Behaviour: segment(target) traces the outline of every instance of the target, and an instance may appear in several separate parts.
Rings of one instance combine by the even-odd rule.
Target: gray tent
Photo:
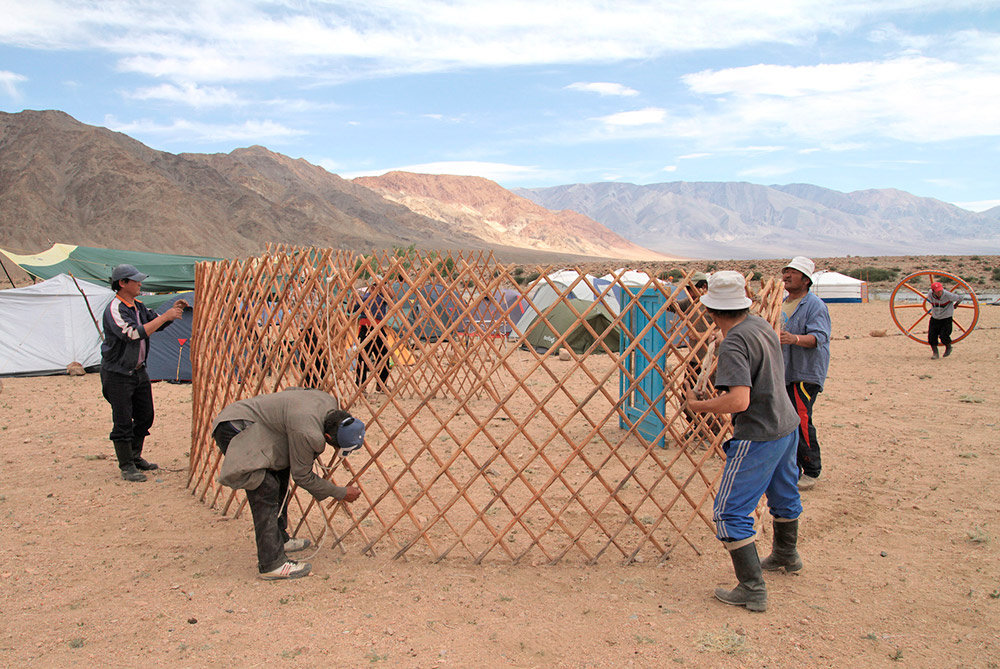
[[[620,344],[620,329],[611,325],[615,318],[604,305],[587,300],[574,298],[557,302],[551,309],[536,317],[529,326],[526,340],[538,349],[550,349],[564,332],[569,332],[564,343],[578,353],[582,353],[594,343],[596,335],[603,340],[608,349],[618,351]],[[597,345],[596,352],[604,352],[604,346]],[[593,335],[584,324],[584,319],[593,331]],[[589,307],[590,311],[582,318],[576,314],[584,314]]]

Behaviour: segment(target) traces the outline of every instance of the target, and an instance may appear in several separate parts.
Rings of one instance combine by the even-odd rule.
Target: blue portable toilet
[[[631,304],[623,297],[623,315],[619,349],[624,352],[633,342],[634,336],[642,331],[650,323],[650,316],[656,319],[656,324],[643,334],[639,343],[623,360],[624,365],[620,372],[620,393],[624,415],[619,420],[621,429],[630,429],[633,425],[643,437],[661,447],[666,448],[666,438],[664,431],[667,412],[664,368],[668,350],[667,339],[675,346],[681,346],[687,339],[687,327],[681,327],[674,331],[679,315],[663,308],[668,298],[654,287],[649,287],[639,294]],[[630,391],[631,379],[636,379],[645,374]]]

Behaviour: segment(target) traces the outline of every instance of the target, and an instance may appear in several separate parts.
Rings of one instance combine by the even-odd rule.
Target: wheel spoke
[[[918,318],[905,332],[909,335],[915,327],[928,316],[929,312],[926,312]]]
[[[908,289],[914,293],[920,296],[923,300],[927,300],[926,296],[924,293],[908,283],[906,283],[899,287],[904,287]]]

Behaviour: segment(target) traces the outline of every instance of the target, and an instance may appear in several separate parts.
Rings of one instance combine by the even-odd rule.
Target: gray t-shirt
[[[959,304],[963,300],[963,296],[951,292],[943,289],[940,297],[936,297],[932,290],[928,293],[926,298],[930,306],[931,314],[931,318],[940,320],[953,317],[955,305]]]
[[[759,316],[748,315],[746,319],[729,330],[719,349],[719,357],[715,385],[719,389],[737,386],[750,386],[750,404],[746,410],[733,415],[734,423],[734,440],[770,441],[785,437],[798,426],[799,420],[785,389],[783,360],[779,339],[773,328]]]

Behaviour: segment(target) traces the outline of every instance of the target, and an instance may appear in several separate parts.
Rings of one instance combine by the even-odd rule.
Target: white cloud
[[[676,165],[669,165],[662,168],[662,171],[667,172],[676,172],[678,168]]]
[[[769,146],[765,145],[757,146],[752,145],[750,146],[736,147],[731,150],[736,152],[747,153],[771,153],[784,150],[785,147],[779,146]]]
[[[767,134],[839,142],[870,135],[906,141],[929,142],[987,135],[1000,135],[1000,70],[968,62],[964,63],[921,56],[906,56],[882,61],[802,66],[760,65],[691,74],[683,78],[693,93],[712,99],[707,105],[716,110],[701,122],[702,134],[728,129],[725,134]]]
[[[797,171],[797,167],[786,165],[761,165],[743,170],[737,174],[742,177],[761,178],[772,178],[777,176],[781,176]]]
[[[968,202],[958,202],[952,203],[957,206],[975,212],[981,212],[995,207],[1000,206],[1000,199],[995,200],[988,200]]]
[[[684,160],[697,159],[711,156],[711,153],[703,153],[694,153],[678,156],[677,160]]]
[[[154,87],[141,88],[127,95],[127,97],[143,100],[157,100],[182,104],[197,108],[228,106],[239,106],[241,102],[236,94],[222,87],[202,87],[192,84],[175,85],[171,84],[162,84]]]
[[[46,49],[100,49],[119,58],[122,70],[178,81],[203,82],[256,81],[302,76],[326,80],[487,67],[608,62],[649,59],[680,52],[737,48],[765,44],[804,44],[830,31],[843,33],[863,24],[942,9],[979,8],[980,0],[887,0],[882,2],[810,0],[762,5],[734,0],[622,0],[613,4],[600,0],[499,0],[489,3],[472,0],[331,0],[306,3],[265,0],[195,0],[183,3],[166,0],[141,0],[137,2],[80,2],[76,0],[34,0],[30,2],[5,2],[0,43],[20,47]]]
[[[178,119],[166,125],[147,120],[143,120],[126,123],[120,122],[115,117],[107,116],[104,124],[112,130],[132,135],[155,135],[164,138],[168,141],[217,142],[239,142],[260,143],[285,140],[306,134],[305,131],[297,130],[269,120],[260,121],[250,120],[235,124],[215,124],[195,122],[183,119]]]
[[[576,91],[596,93],[602,96],[616,96],[631,97],[636,96],[640,93],[636,90],[618,83],[600,82],[592,82],[588,83],[578,82],[566,86],[567,89]]]
[[[20,92],[17,87],[17,85],[28,80],[28,77],[9,71],[0,71],[0,90],[2,90],[10,97],[16,100],[21,98]]]
[[[647,108],[639,110],[621,112],[602,117],[598,119],[607,126],[616,127],[634,127],[638,126],[663,124],[666,119],[666,110],[658,108]]]
[[[538,179],[543,175],[543,171],[537,167],[501,163],[470,161],[443,161],[374,170],[365,170],[342,174],[343,178],[351,179],[362,176],[378,176],[394,171],[399,171],[423,174],[452,175],[463,176],[477,176],[499,182],[507,182],[526,179]]]

